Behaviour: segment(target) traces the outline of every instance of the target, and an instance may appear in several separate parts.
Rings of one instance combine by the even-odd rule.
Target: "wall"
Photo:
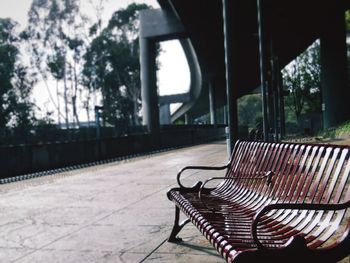
[[[216,128],[212,126],[200,125],[202,126],[164,126],[159,136],[152,136],[149,134],[143,134],[120,137],[109,138],[100,140],[89,140],[73,141],[33,144],[0,147],[0,178],[10,177],[30,173],[58,168],[73,165],[86,163],[139,153],[145,153],[160,149],[192,145],[223,139],[225,136],[224,126]]]

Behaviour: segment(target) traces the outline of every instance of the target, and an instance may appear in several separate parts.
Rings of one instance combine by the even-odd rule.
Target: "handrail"
[[[298,209],[299,210],[329,210],[333,211],[342,210],[346,209],[350,207],[350,200],[346,202],[338,204],[310,204],[302,203],[298,204],[288,203],[284,203],[270,204],[265,206],[254,216],[253,221],[251,227],[251,234],[256,244],[259,249],[266,249],[262,243],[259,240],[257,233],[257,228],[259,220],[266,212],[273,210],[287,209],[294,210]]]

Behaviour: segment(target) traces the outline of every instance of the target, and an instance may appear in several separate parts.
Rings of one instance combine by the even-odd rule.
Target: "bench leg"
[[[186,224],[190,222],[190,219],[187,219],[183,221],[179,224],[180,214],[180,210],[175,204],[175,219],[173,228],[171,233],[168,239],[168,242],[177,243],[181,242],[182,240],[181,238],[177,237],[177,235]]]

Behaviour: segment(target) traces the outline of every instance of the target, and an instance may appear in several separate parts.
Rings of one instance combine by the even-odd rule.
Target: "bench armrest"
[[[265,249],[264,245],[260,242],[257,233],[257,229],[258,223],[261,217],[269,211],[274,210],[288,209],[293,210],[316,210],[333,211],[342,210],[346,209],[350,207],[350,200],[348,201],[343,203],[337,204],[310,204],[302,203],[298,204],[288,203],[279,203],[267,205],[262,208],[254,217],[251,227],[251,234],[256,244],[259,249]]]
[[[215,208],[209,208],[206,204],[202,199],[202,192],[205,187],[205,185],[211,181],[218,180],[249,180],[266,179],[266,181],[267,185],[271,184],[272,180],[272,175],[273,177],[274,173],[275,172],[269,171],[264,175],[258,176],[252,177],[254,176],[242,177],[237,178],[235,177],[213,177],[206,180],[201,186],[198,193],[198,197],[202,204],[209,210],[215,211]]]
[[[230,166],[230,161],[229,163],[223,166],[218,167],[208,166],[188,166],[183,168],[178,172],[177,177],[177,182],[181,189],[182,188],[186,188],[181,182],[181,177],[182,173],[186,170],[221,170],[228,169]]]

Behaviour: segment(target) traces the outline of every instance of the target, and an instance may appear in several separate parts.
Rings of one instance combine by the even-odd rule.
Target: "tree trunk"
[[[67,84],[66,73],[64,69],[64,95],[65,111],[65,120],[67,129],[69,129],[69,118],[68,101],[68,89]]]
[[[73,69],[74,75],[74,96],[73,94],[72,98],[73,114],[79,128],[80,128],[80,124],[79,117],[77,112],[76,97],[77,99],[78,84],[76,68],[76,61],[74,61],[74,65]]]
[[[90,101],[91,91],[89,86],[88,88],[88,94],[86,100],[86,102],[84,106],[85,106],[86,113],[87,115],[88,127],[90,127],[90,110],[89,112],[90,108]]]
[[[138,103],[137,98],[134,98],[133,101],[133,117],[132,115],[133,121],[133,125],[136,126],[140,125],[138,115]]]
[[[56,80],[56,91],[57,101],[57,105],[58,121],[58,126],[61,127],[61,118],[60,105],[59,90],[59,82],[60,81]]]

